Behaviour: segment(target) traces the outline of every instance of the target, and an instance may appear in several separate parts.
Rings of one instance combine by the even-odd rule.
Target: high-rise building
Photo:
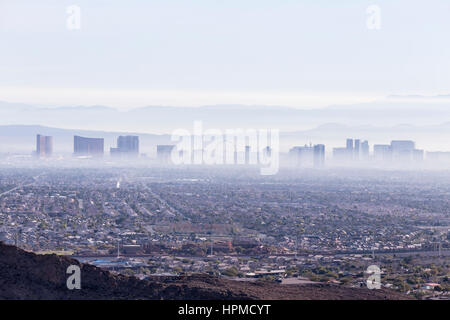
[[[311,145],[309,146],[305,145],[304,147],[299,147],[299,160],[300,166],[307,167],[312,167],[314,164],[314,149]]]
[[[374,153],[373,152],[374,158],[375,160],[382,161],[388,161],[392,159],[391,145],[386,145],[376,144],[378,145],[374,145],[373,149]]]
[[[333,156],[334,160],[345,162],[356,160],[365,159],[369,159],[369,146],[367,141],[363,141],[362,143],[360,139],[346,139],[346,148],[333,148]]]
[[[122,152],[138,154],[139,152],[139,137],[137,136],[119,136],[118,141],[118,149]]]
[[[408,161],[413,159],[413,153],[415,148],[415,144],[413,141],[407,140],[393,140],[395,141],[391,141],[391,148],[392,156],[393,160],[398,161]]]
[[[79,156],[103,156],[104,152],[104,138],[89,138],[78,136],[74,136],[74,155]]]
[[[369,158],[370,152],[369,148],[369,144],[367,140],[366,140],[361,143],[361,159],[365,161],[367,161]]]
[[[361,144],[360,139],[355,139],[354,144],[353,157],[355,160],[359,160],[360,158],[360,150]]]
[[[112,156],[138,156],[139,154],[139,137],[137,136],[119,136],[117,140],[117,148],[110,148],[110,152]]]
[[[353,160],[355,157],[355,152],[354,143],[353,139],[347,139],[346,142],[346,147],[344,148],[333,148],[333,159],[339,161],[345,162]],[[358,153],[359,151],[359,141],[358,143]]]
[[[245,146],[245,164],[248,164],[246,165],[250,164],[250,157],[251,147],[249,146]]]
[[[38,134],[37,133],[36,140],[36,156],[39,157],[49,157],[52,155],[53,151],[53,137],[49,136],[45,136]]]
[[[414,149],[415,148],[415,144],[413,141],[409,140],[395,140],[391,141],[391,146],[394,152],[401,150],[407,150],[409,151]]]
[[[435,162],[450,162],[450,152],[427,152],[426,155],[427,160],[429,160]]]
[[[323,167],[325,163],[325,145],[321,144],[319,144],[314,146],[314,157],[313,159],[315,168],[316,167]]]
[[[424,160],[424,150],[414,149],[412,155],[412,160],[418,162],[420,162]]]
[[[175,145],[158,145],[157,148],[157,159],[159,163],[164,164],[169,164],[171,161],[171,156],[172,152],[175,147]]]
[[[346,149],[349,150],[353,150],[353,139],[347,139],[346,142]]]
[[[290,149],[289,154],[293,165],[296,166],[305,167],[309,167],[313,165],[313,161],[314,153],[313,147],[305,145],[306,146],[296,146]]]
[[[324,165],[325,153],[325,146],[321,144],[313,145],[298,146],[291,148],[289,152],[291,163],[296,166],[303,167],[321,167]]]

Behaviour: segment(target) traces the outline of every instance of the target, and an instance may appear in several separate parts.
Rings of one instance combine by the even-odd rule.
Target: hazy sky
[[[450,0],[388,0],[376,1],[354,0],[214,0],[0,0],[0,100],[55,105],[99,104],[120,107],[137,107],[147,105],[171,105],[188,106],[231,103],[283,105],[303,107],[315,107],[329,104],[365,101],[392,94],[420,94],[429,95],[450,93],[450,43],[447,38],[450,28]],[[66,11],[71,4],[81,8],[81,30],[68,30],[67,19],[74,16]],[[377,5],[381,10],[381,29],[369,29],[367,7]]]

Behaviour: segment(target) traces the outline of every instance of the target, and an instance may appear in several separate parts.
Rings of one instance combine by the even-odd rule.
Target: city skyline
[[[446,161],[450,160],[450,152],[438,151],[432,152],[416,148],[416,142],[409,140],[393,140],[388,144],[375,144],[371,146],[367,140],[346,138],[346,147],[337,147],[328,152],[325,144],[312,144],[301,146],[292,146],[287,153],[289,161],[282,164],[297,167],[322,168],[326,166],[326,160],[335,165],[364,163],[405,164],[420,163],[425,160],[443,164]],[[230,149],[223,145],[219,162],[215,159],[212,163],[204,160],[208,155],[208,145],[205,141],[211,142],[207,137],[206,141],[204,136],[200,136],[202,141],[201,149],[196,149],[194,144],[190,145],[191,149],[187,150],[184,145],[180,150],[176,144],[164,145],[156,145],[156,161],[160,164],[208,164],[212,165],[229,164],[261,165],[261,157],[274,154],[271,146],[259,146],[255,151],[255,146],[235,143]],[[141,157],[147,158],[147,154],[139,154],[139,136],[117,136],[117,148],[110,147],[109,157],[127,159]],[[92,156],[97,157],[104,154],[104,138],[99,138],[74,136],[73,156],[80,157]],[[40,158],[50,158],[53,154],[53,136],[45,136],[36,134],[36,155]],[[189,157],[189,162],[174,163],[172,152],[176,152],[182,160],[184,152]],[[226,140],[224,135],[222,140]],[[190,140],[195,138],[190,136]],[[275,152],[279,152],[278,147]],[[232,156],[227,154],[231,152]]]

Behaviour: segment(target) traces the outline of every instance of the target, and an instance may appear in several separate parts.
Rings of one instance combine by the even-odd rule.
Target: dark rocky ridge
[[[170,282],[162,280],[152,281],[147,281],[121,275],[116,275],[91,265],[81,263],[74,259],[53,255],[37,255],[0,242],[0,299],[44,299],[48,300],[59,299],[156,299],[160,300],[181,299],[201,300],[214,299],[222,300],[235,299],[378,299],[408,299],[409,297],[387,289],[375,290],[347,288],[333,285],[283,285],[272,283],[252,283],[235,281],[204,275],[197,275]],[[65,282],[69,276],[66,272],[69,265],[78,265],[81,269],[81,290],[68,290]]]

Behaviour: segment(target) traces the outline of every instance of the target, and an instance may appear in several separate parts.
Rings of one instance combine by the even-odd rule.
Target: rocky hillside
[[[283,285],[272,283],[252,283],[233,281],[206,275],[198,275],[174,281],[162,280],[149,281],[139,280],[135,278],[112,274],[95,266],[84,264],[70,258],[53,255],[37,255],[0,242],[0,299],[159,299],[217,299],[221,300],[232,299],[396,299],[405,299],[409,297],[386,289],[379,290],[355,289],[331,285]],[[71,275],[65,274],[69,265],[79,265],[81,270],[81,290],[69,290],[66,285],[67,278]]]

